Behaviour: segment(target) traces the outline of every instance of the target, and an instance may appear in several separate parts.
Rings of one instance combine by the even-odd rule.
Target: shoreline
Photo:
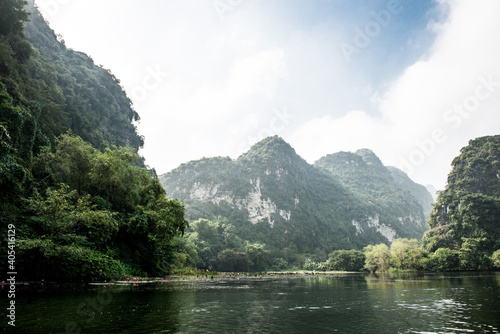
[[[459,273],[479,273],[497,275],[499,271],[468,271],[446,272],[415,272],[381,273],[334,271],[321,272],[309,271],[270,271],[272,272],[252,273],[219,273],[211,275],[174,275],[163,277],[156,277],[146,278],[142,277],[113,279],[100,282],[67,282],[45,281],[23,281],[15,283],[16,288],[16,292],[22,293],[29,292],[60,292],[71,291],[80,292],[91,291],[101,288],[158,288],[171,286],[175,288],[185,284],[188,289],[188,285],[197,284],[212,284],[231,283],[262,282],[282,279],[342,276],[374,276],[383,279],[395,275],[449,275],[453,275]],[[10,288],[8,282],[0,284],[0,291],[6,291]],[[402,278],[393,277],[397,280]]]

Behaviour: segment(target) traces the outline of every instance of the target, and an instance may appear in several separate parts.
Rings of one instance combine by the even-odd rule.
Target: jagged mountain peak
[[[361,157],[368,165],[372,165],[383,166],[383,164],[379,158],[372,150],[366,148],[360,149],[353,153]]]
[[[267,168],[271,167],[282,168],[298,163],[300,165],[308,165],[306,161],[300,157],[292,147],[285,140],[278,136],[272,136],[264,139],[253,145],[250,150],[240,156],[237,160],[238,163],[245,165],[259,166],[262,168]]]
[[[295,154],[295,150],[282,138],[276,135],[274,136],[267,137],[256,143],[245,153],[241,155],[244,156],[257,152],[267,152],[282,151],[286,151],[289,153]]]
[[[324,156],[314,163],[315,166],[328,171],[334,174],[351,175],[358,175],[361,171],[366,177],[379,179],[381,178],[388,182],[391,182],[391,175],[374,152],[368,149],[361,149],[354,152],[344,152],[344,151]]]
[[[353,152],[342,151],[324,156],[317,161],[316,164],[319,164],[327,162],[334,163],[339,163],[343,164],[348,165],[352,164],[357,167],[363,166],[365,167],[369,166],[378,167],[383,167],[383,164],[377,155],[373,151],[369,149],[363,148]]]

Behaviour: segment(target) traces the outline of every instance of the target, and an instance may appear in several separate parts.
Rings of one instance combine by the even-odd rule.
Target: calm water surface
[[[16,331],[20,333],[500,333],[500,273],[453,273],[449,274],[415,274],[378,276],[358,274],[347,275],[240,279],[193,280],[171,279],[162,283],[132,286],[103,285],[71,288],[65,286],[65,292],[56,291],[48,284],[39,287],[39,292],[19,292],[16,297]],[[4,310],[2,328],[6,332],[13,332],[8,326]],[[7,305],[4,297],[2,305]]]

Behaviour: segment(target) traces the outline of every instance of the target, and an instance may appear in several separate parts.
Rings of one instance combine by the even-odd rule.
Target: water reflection
[[[135,286],[98,286],[77,292],[73,291],[22,294],[17,298],[18,312],[17,323],[23,326],[21,333],[76,333],[78,328],[83,333],[335,333],[462,333],[467,332],[498,333],[500,314],[498,303],[500,299],[500,273],[452,273],[454,274],[346,275],[244,279],[240,278],[196,281],[192,279],[172,281],[167,284],[155,284]]]
[[[398,322],[402,325],[398,328],[408,328],[403,333],[461,333],[465,332],[498,333],[500,315],[498,305],[499,292],[498,273],[455,273],[451,274],[417,274],[372,276],[367,277],[368,286],[377,291],[372,294],[372,302],[385,304],[381,307],[391,318],[391,324]]]

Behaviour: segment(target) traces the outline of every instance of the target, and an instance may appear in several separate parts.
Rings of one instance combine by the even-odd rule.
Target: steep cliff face
[[[242,226],[247,222],[251,223],[250,230],[261,231],[260,241],[283,247],[293,245],[305,253],[318,248],[328,251],[335,249],[360,248],[371,243],[390,242],[399,237],[421,237],[426,226],[421,207],[411,195],[404,193],[409,202],[400,201],[392,206],[400,208],[396,213],[384,213],[385,207],[369,202],[376,198],[377,194],[359,194],[354,189],[325,169],[311,165],[297,155],[294,149],[279,137],[270,137],[254,145],[251,149],[236,160],[225,158],[204,159],[187,163],[164,175],[160,179],[169,196],[184,199],[189,219],[205,218],[210,219],[221,215]],[[363,161],[363,156],[355,154],[344,160],[344,164],[352,164],[352,174],[360,174],[380,180],[392,179],[391,174],[381,163],[374,153],[364,152],[369,163]],[[391,187],[391,191],[404,192],[395,187]],[[369,172],[361,173],[358,168]]]

